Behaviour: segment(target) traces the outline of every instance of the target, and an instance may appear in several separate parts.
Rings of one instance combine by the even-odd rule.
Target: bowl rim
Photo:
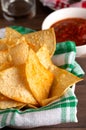
[[[44,21],[42,22],[42,26],[41,26],[42,30],[48,29],[51,25],[54,24],[56,21],[59,21],[61,20],[69,17],[69,18],[73,18],[73,16],[72,17],[71,16],[68,16],[64,18],[64,17],[63,18],[60,18],[60,20],[57,18],[57,20],[56,20],[56,18],[55,19],[56,21],[53,20],[51,21],[51,24],[48,22],[49,21],[51,20],[51,17],[53,17],[53,16],[55,17],[59,12],[63,12],[63,11],[69,11],[69,10],[73,10],[73,12],[76,11],[76,15],[77,15],[78,11],[80,11],[80,12],[86,12],[86,8],[81,8],[81,7],[69,7],[69,8],[63,8],[58,10],[53,11],[52,13],[51,13],[44,19]],[[86,57],[86,51],[85,51],[86,50],[86,45],[80,45],[80,46],[76,46],[76,49],[77,49],[77,57],[79,57],[85,54]],[[78,16],[74,16],[78,18],[84,18],[84,15],[86,20],[86,13],[85,13],[84,14],[82,13],[82,16],[81,17],[78,17],[80,15],[78,14]],[[80,52],[78,53],[78,52]],[[54,21],[54,22],[53,21]],[[82,54],[81,54],[82,53]]]
[[[71,11],[76,11],[77,14],[78,12],[79,11],[86,12],[86,8],[76,7],[67,7],[69,8],[64,8],[57,10],[54,11],[50,13],[50,14],[46,16],[42,23],[42,27],[41,25],[42,30],[47,29],[51,26],[48,26],[47,28],[46,24],[48,20],[51,20],[49,19],[53,16],[57,16],[55,15],[59,14],[59,12],[62,13],[60,12],[66,11],[73,10]],[[71,16],[73,17],[69,16],[71,17],[68,16],[64,18],[60,18],[63,19],[70,17],[68,18],[79,17],[77,16]],[[53,19],[54,22],[51,22],[51,25],[55,23],[57,21],[58,21],[60,20],[56,20],[56,19],[55,17],[55,22]],[[83,12],[82,14],[81,18],[84,18],[82,16],[83,16]],[[85,17],[85,19],[86,19],[86,18]]]

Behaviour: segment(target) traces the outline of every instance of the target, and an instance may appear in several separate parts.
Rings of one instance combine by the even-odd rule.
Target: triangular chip
[[[0,92],[7,97],[16,101],[17,101],[29,104],[29,103],[32,104],[38,104],[36,100],[35,100],[33,96],[29,90],[30,89],[26,89],[28,88],[28,84],[22,73],[23,72],[20,72],[19,68],[15,67],[10,67],[12,68],[9,68],[0,72]]]
[[[2,50],[4,51],[0,51],[0,71],[10,67],[11,65],[12,67],[12,63],[10,59],[10,56],[7,50]]]
[[[6,100],[8,98],[6,97],[0,93],[0,101]]]
[[[34,51],[36,51],[37,52],[42,45],[43,47],[44,43],[47,47],[49,51],[50,56],[52,56],[53,55],[56,48],[56,42],[55,33],[53,28],[50,28],[50,29],[39,31],[28,34],[25,34],[24,37],[25,37],[28,44],[32,44],[31,43],[34,45],[34,49],[33,47]]]
[[[5,37],[6,39],[6,44],[9,46],[13,46],[17,44],[18,43],[18,39],[22,36],[20,33],[13,29],[9,27],[6,27]]]
[[[23,103],[22,103],[9,99],[5,100],[1,100],[0,103],[0,109],[2,109],[13,108],[23,106]]]
[[[10,48],[9,50],[10,56],[11,54],[12,61],[14,65],[20,65],[25,63],[27,59],[29,47],[27,43],[25,42],[23,42],[21,43],[16,46]]]
[[[37,55],[40,60],[40,61],[42,64],[43,65],[55,75],[54,81],[49,94],[49,98],[44,100],[43,102],[42,100],[42,105],[45,105],[54,100],[57,99],[62,96],[67,89],[74,84],[82,80],[83,79],[79,78],[71,73],[54,65],[49,57],[49,52],[47,48],[45,47],[47,46],[42,46],[44,47],[41,47],[37,53]]]
[[[7,62],[11,63],[10,56],[8,50],[3,50],[5,51],[0,51],[0,65],[1,65],[5,63],[9,63]]]
[[[51,70],[55,75],[55,79],[52,86],[50,94],[50,97],[57,96],[59,99],[60,95],[61,97],[62,95],[67,88],[72,86],[74,84],[82,80],[82,79],[69,72],[54,65],[51,66]]]
[[[4,109],[16,107],[19,107],[25,104],[18,102],[17,102],[6,97],[0,93],[0,109]]]
[[[42,101],[42,104],[43,106],[46,105],[52,101],[54,101],[54,100],[59,98],[63,95],[66,90],[74,84],[75,84],[80,81],[82,80],[82,79],[65,70],[58,67],[54,65],[52,65],[50,69],[51,73],[52,71],[54,75],[55,73],[55,78],[52,86],[50,91],[49,98]]]
[[[26,70],[27,80],[29,84],[30,89],[32,92],[34,96],[39,103],[42,101],[40,100],[46,99],[48,97],[49,93],[54,77],[54,75],[41,64],[35,52],[31,49],[30,49],[28,57],[28,62],[26,64]]]
[[[49,55],[49,51],[46,46],[47,45],[43,45],[37,52],[38,53],[36,53],[42,65],[47,69],[49,69],[52,64],[52,63],[51,59]]]
[[[6,62],[1,65],[0,66],[0,71],[4,70],[11,67],[12,66],[11,62]]]
[[[0,51],[3,51],[8,49],[7,45],[6,44],[6,39],[4,38],[2,39],[0,39]]]

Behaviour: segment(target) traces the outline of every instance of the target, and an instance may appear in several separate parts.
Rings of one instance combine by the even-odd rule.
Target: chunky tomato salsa
[[[65,19],[57,22],[52,25],[51,27],[54,27],[56,36],[56,39],[57,43],[60,42],[66,41],[70,40],[75,42],[77,46],[86,44],[86,19],[78,18],[67,18],[69,19]]]

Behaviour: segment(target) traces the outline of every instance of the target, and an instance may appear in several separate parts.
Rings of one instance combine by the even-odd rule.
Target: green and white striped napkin
[[[53,62],[58,66],[64,69],[65,69],[79,77],[81,77],[85,74],[81,67],[80,66],[75,60],[76,56],[76,46],[74,42],[70,41],[65,41],[67,42],[63,42],[56,44],[56,50],[52,59]]]
[[[77,111],[77,99],[71,88],[68,89],[68,90],[63,97],[62,97],[57,101],[45,107],[42,107],[38,109],[28,109],[24,111],[20,111],[16,109],[11,109],[1,110],[0,113],[0,128],[3,128],[5,126],[10,126],[16,128],[32,128],[42,126],[56,125],[57,124],[71,122],[77,122],[77,115],[76,117]]]
[[[8,126],[16,128],[31,128],[43,126],[47,126],[59,124],[64,123],[73,122],[77,122],[77,103],[78,101],[76,96],[75,96],[73,88],[69,88],[61,98],[51,104],[50,104],[47,106],[35,109],[28,108],[28,109],[23,111],[16,109],[11,108],[13,109],[0,110],[0,128],[2,128],[6,126]],[[66,69],[72,73],[76,74],[77,76],[81,77],[84,75],[84,71],[82,69],[79,65],[75,60],[76,52],[76,47],[74,43],[70,41],[66,42],[65,42],[57,44],[55,53],[52,59],[55,64],[62,68]],[[32,30],[26,28],[15,26],[13,28],[20,32],[24,34],[24,30],[26,34],[27,33],[32,32]]]

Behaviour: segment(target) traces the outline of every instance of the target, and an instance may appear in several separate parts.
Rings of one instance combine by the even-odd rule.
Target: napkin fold
[[[16,128],[32,128],[42,126],[47,126],[54,125],[62,123],[73,122],[77,122],[77,116],[76,118],[77,110],[77,99],[74,93],[70,87],[67,92],[57,101],[47,106],[36,109],[28,109],[24,111],[20,111],[15,109],[8,109],[0,111],[0,128],[2,128],[6,126],[10,126]]]
[[[64,94],[64,95],[54,102],[46,106],[39,108],[35,109],[31,108],[29,108],[23,111],[13,108],[12,109],[0,110],[0,128],[2,128],[6,126],[8,126],[16,128],[31,128],[43,126],[47,126],[59,124],[64,123],[73,122],[77,122],[77,105],[78,101],[73,89],[71,88],[69,88]],[[75,42],[68,41],[67,42],[63,42],[56,45],[56,50],[54,55],[52,59],[55,63],[55,64],[64,69],[65,69],[70,72],[75,74],[80,77],[84,75],[84,71],[83,70],[80,66],[75,60],[76,52],[76,47],[74,43]],[[13,28],[22,33],[26,32],[26,29],[22,27],[18,27],[18,26]],[[27,32],[29,32],[33,31],[27,28]]]
[[[67,42],[63,42],[56,44],[56,48],[53,58],[52,56],[52,60],[54,63],[55,64],[61,68],[65,69],[79,77],[81,77],[86,73],[84,71],[80,66],[75,60],[76,56],[76,47],[75,42],[71,41],[65,41]]]
[[[73,7],[77,7],[86,8],[86,0],[76,0],[78,1],[72,0],[40,0],[44,6],[46,6],[54,10],[61,9],[62,8]]]

